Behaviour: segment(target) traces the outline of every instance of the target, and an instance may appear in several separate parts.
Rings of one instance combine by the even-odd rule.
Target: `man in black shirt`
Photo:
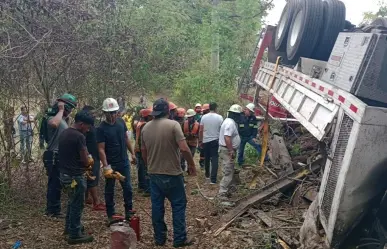
[[[89,156],[87,148],[84,134],[89,131],[94,122],[93,118],[88,112],[81,111],[75,115],[75,123],[69,128],[65,130],[60,134],[59,139],[58,152],[59,150],[59,164],[60,178],[63,188],[69,195],[68,202],[65,227],[65,234],[68,235],[68,243],[71,244],[87,243],[93,241],[93,237],[88,235],[83,232],[83,227],[81,223],[81,218],[84,206],[85,193],[86,189],[85,171],[87,167],[92,166],[92,160],[89,160]]]
[[[130,151],[133,164],[136,160],[130,140],[128,137],[127,128],[125,122],[120,118],[116,116],[119,109],[117,101],[112,98],[106,98],[103,103],[103,110],[105,114],[106,120],[101,123],[97,130],[97,141],[100,158],[104,168],[104,174],[106,178],[105,191],[105,199],[107,214],[109,222],[114,220],[123,218],[115,213],[114,193],[115,183],[115,178],[109,173],[105,173],[112,170],[121,174],[125,178],[120,181],[122,187],[125,206],[125,219],[129,220],[133,213],[132,208],[132,191],[129,160],[127,153],[127,149]]]
[[[93,204],[93,211],[105,211],[106,209],[105,204],[100,202],[98,195],[98,185],[100,177],[100,160],[98,150],[95,125],[90,127],[90,131],[86,133],[85,138],[86,136],[86,144],[88,151],[94,160],[94,164],[92,168],[92,174],[95,179],[87,179],[87,183],[86,202],[88,204]],[[91,106],[84,106],[82,110],[87,112],[95,118],[95,108]]]

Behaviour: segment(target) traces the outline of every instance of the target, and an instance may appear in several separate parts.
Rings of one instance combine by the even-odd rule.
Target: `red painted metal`
[[[252,73],[251,78],[254,79],[256,74],[257,73],[263,56],[266,49],[267,48],[269,47],[272,41],[272,39],[275,27],[273,26],[268,25],[266,28],[266,30],[263,38],[259,48],[259,51],[256,58],[252,68]]]
[[[137,241],[140,241],[140,222],[139,217],[135,216],[133,216],[132,218],[131,216],[130,223],[130,227],[135,231],[137,239]]]

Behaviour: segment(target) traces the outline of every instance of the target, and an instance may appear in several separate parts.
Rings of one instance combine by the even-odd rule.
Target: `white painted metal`
[[[319,206],[320,219],[325,231],[328,244],[333,248],[337,248],[340,243],[356,224],[369,207],[370,200],[377,195],[381,187],[377,184],[384,182],[379,179],[387,169],[387,108],[376,107],[367,105],[350,93],[319,80],[313,78],[289,68],[280,68],[278,73],[274,75],[274,65],[270,63],[264,63],[256,76],[255,80],[258,86],[272,93],[283,106],[307,129],[318,139],[324,138],[327,125],[335,120],[334,134],[319,193],[320,207]],[[273,76],[275,78],[274,85],[270,88]]]
[[[381,178],[385,172],[387,160],[387,109],[367,106],[364,116],[375,117],[362,124],[354,120],[348,136],[348,141],[345,147],[339,148],[339,144],[343,138],[339,136],[340,132],[347,128],[342,126],[344,118],[348,119],[349,115],[342,109],[340,109],[339,118],[340,122],[337,125],[333,143],[331,147],[332,152],[327,162],[319,193],[321,222],[326,232],[328,242],[332,248],[337,248],[340,243],[367,211],[371,200],[384,188],[380,185],[385,181]],[[338,165],[333,165],[336,156],[337,158],[342,152],[342,158]],[[332,195],[331,203],[327,203],[326,195]],[[337,176],[331,173],[336,170]],[[330,206],[328,210],[323,209]]]
[[[294,23],[291,30],[290,45],[293,47],[295,44],[300,34],[302,26],[302,23],[304,15],[303,11],[299,11],[296,16],[294,20]]]
[[[338,106],[310,90],[295,82],[284,74],[280,72],[276,75],[276,79],[270,91],[281,104],[285,108],[307,129],[318,139],[321,140],[325,134],[325,128],[332,120],[335,117],[338,110]],[[261,68],[258,73],[256,79],[256,83],[266,90],[269,90],[274,72],[265,68]]]

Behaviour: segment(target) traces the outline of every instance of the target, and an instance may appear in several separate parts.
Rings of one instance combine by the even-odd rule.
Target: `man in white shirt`
[[[18,116],[17,120],[19,128],[20,140],[20,155],[22,159],[22,163],[23,163],[28,160],[31,160],[31,151],[32,139],[33,135],[32,124],[35,120],[33,116],[28,114],[26,107],[22,106],[24,107],[21,107],[21,114]]]
[[[199,147],[203,148],[205,164],[205,173],[206,179],[210,179],[210,184],[216,184],[217,180],[217,176],[219,155],[218,148],[219,150],[219,136],[220,128],[222,124],[223,120],[222,116],[216,113],[217,104],[213,102],[209,104],[210,112],[202,116],[200,123],[199,140]],[[211,163],[211,169],[210,166],[210,161]]]
[[[219,198],[226,198],[230,197],[231,192],[236,188],[234,180],[235,160],[236,152],[240,145],[241,141],[238,131],[238,124],[242,111],[242,107],[236,104],[231,106],[228,112],[228,117],[226,118],[221,126],[219,140],[219,155],[221,160],[223,177],[220,183]]]

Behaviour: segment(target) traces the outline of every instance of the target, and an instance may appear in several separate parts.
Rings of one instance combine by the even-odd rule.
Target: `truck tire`
[[[285,6],[282,12],[275,34],[275,48],[277,51],[281,51],[285,52],[286,50],[286,43],[289,30],[290,26],[294,13],[297,8],[299,0],[289,0]]]
[[[312,59],[327,61],[334,46],[336,40],[339,33],[343,31],[345,26],[345,21],[346,11],[344,3],[338,0],[323,0],[323,7],[324,13],[323,18],[323,22],[320,33],[320,36],[318,40],[314,51],[312,55]]]
[[[377,26],[387,27],[387,18],[379,17],[375,19],[370,25]]]
[[[299,57],[310,57],[314,49],[318,39],[323,18],[323,4],[321,0],[301,0],[294,14],[291,25],[289,31],[287,42],[287,56],[289,60],[298,60]]]

